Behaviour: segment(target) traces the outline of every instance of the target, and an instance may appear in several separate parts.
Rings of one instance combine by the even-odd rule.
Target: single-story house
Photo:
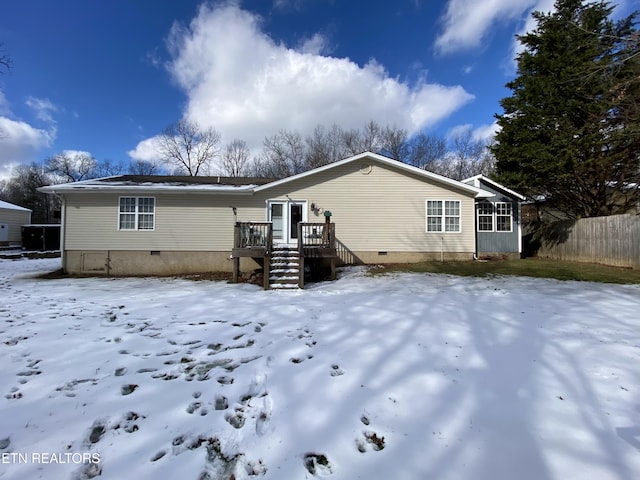
[[[118,176],[44,187],[42,191],[62,197],[62,268],[72,274],[141,275],[180,274],[213,271],[238,271],[264,266],[266,287],[272,272],[297,275],[305,269],[292,267],[279,257],[294,256],[302,260],[330,260],[332,269],[336,263],[357,264],[408,262],[436,259],[471,260],[476,253],[476,204],[478,200],[493,197],[493,192],[416,168],[374,153],[367,152],[299,174],[275,181],[251,178],[138,176]],[[511,224],[515,229],[517,210],[513,207]]]
[[[31,219],[31,210],[4,201],[0,201],[0,246],[4,245],[21,244],[22,233],[21,232],[22,226],[30,223]]]
[[[526,198],[522,195],[494,181],[483,175],[477,175],[466,179],[461,182],[494,194],[487,198],[478,198],[476,202],[476,252],[478,256],[505,255],[519,258],[522,253],[522,227],[521,204]]]

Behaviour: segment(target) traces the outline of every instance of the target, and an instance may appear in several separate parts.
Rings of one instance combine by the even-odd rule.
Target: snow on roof
[[[251,193],[256,186],[268,179],[248,178],[214,177],[187,177],[165,176],[132,176],[124,175],[49,186],[38,189],[46,193],[66,193],[76,191],[120,191],[124,192],[138,190],[143,190],[147,192],[181,193],[196,192],[225,193]]]
[[[181,193],[197,192],[250,194],[284,184],[356,161],[366,159],[440,183],[448,187],[458,189],[473,195],[477,198],[489,198],[495,195],[473,185],[465,183],[412,166],[384,156],[370,152],[365,152],[360,154],[295,175],[278,180],[250,177],[204,177],[174,176],[145,176],[123,175],[43,187],[38,190],[47,193],[67,193],[77,191],[100,191],[125,192],[142,190],[146,192]]]
[[[16,205],[3,201],[0,200],[0,208],[2,209],[15,210],[22,211],[26,211],[30,212],[32,210]]]

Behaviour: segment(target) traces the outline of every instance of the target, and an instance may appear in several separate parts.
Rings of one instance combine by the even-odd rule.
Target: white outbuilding
[[[17,245],[21,244],[22,232],[21,234],[22,226],[31,223],[31,210],[6,202],[0,200],[0,246],[16,244]]]

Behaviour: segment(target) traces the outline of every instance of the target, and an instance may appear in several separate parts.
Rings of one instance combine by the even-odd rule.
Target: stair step
[[[285,290],[292,290],[299,289],[299,287],[297,283],[295,285],[293,284],[273,284],[269,287],[272,289]]]
[[[276,275],[270,276],[270,280],[275,281],[293,281],[297,282],[299,277],[297,276],[299,275],[286,275],[282,274],[284,275]]]
[[[298,250],[285,247],[274,247],[271,252],[271,267],[269,279],[270,289],[293,290],[299,289],[300,260]]]

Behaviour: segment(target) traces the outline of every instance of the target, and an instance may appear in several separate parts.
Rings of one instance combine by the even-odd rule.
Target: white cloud
[[[310,54],[315,55],[327,54],[329,51],[329,45],[327,39],[319,33],[316,33],[309,38],[304,40],[301,44],[298,50],[302,53]]]
[[[134,149],[129,151],[128,155],[135,160],[139,160],[143,161],[152,162],[157,161],[160,155],[159,152],[159,146],[158,137],[154,137],[143,140]]]
[[[522,18],[523,14],[537,4],[536,0],[488,0],[484,1],[470,0],[449,0],[446,12],[441,20],[443,24],[443,31],[437,38],[435,44],[436,51],[441,54],[447,54],[462,50],[480,47],[488,32],[497,23]]]
[[[49,99],[42,99],[30,96],[27,99],[25,103],[33,110],[35,114],[38,119],[51,124],[56,124],[52,114],[58,111],[58,107],[53,104]]]
[[[8,115],[10,112],[9,103],[5,96],[4,97],[4,93],[0,89],[0,115]]]
[[[87,151],[77,150],[70,150],[68,149],[61,152],[59,152],[63,155],[69,158],[76,160],[79,158],[86,157],[93,157],[91,153]]]
[[[7,178],[10,173],[10,169],[17,164],[28,163],[32,161],[38,160],[38,153],[41,149],[46,148],[51,146],[56,136],[56,131],[54,126],[48,130],[38,129],[22,121],[18,121],[5,117],[0,117],[0,177]]]
[[[244,139],[251,149],[259,148],[264,138],[284,129],[297,131],[304,135],[309,134],[318,124],[329,125],[336,123],[344,128],[359,128],[372,119],[383,125],[394,125],[414,133],[445,118],[473,98],[463,87],[429,83],[425,80],[412,85],[391,77],[375,60],[362,67],[348,59],[320,55],[326,44],[322,36],[314,36],[300,49],[290,48],[269,38],[261,29],[261,18],[234,5],[214,6],[204,4],[188,27],[175,25],[167,42],[173,59],[167,66],[174,80],[187,94],[186,118],[197,122],[203,127],[213,126],[223,135],[223,144],[235,138]],[[148,139],[139,144],[130,154],[135,158],[149,158],[153,141]]]
[[[491,124],[487,125],[481,125],[473,129],[472,135],[475,140],[491,142],[500,128],[496,121]]]
[[[470,124],[459,125],[452,128],[447,132],[447,138],[450,139],[470,133],[473,141],[491,142],[499,128],[497,122],[487,125],[481,125],[475,128]]]

